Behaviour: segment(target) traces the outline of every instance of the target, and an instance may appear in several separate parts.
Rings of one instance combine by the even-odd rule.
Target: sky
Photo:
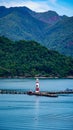
[[[0,6],[5,6],[9,8],[10,7],[16,7],[17,5],[17,7],[21,6],[25,6],[29,8],[34,11],[39,12],[45,12],[50,10],[55,11],[60,15],[62,15],[73,16],[73,0],[0,0]]]

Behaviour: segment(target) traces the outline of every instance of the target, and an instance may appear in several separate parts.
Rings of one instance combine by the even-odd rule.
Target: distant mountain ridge
[[[25,39],[26,40],[34,40],[45,46],[50,49],[59,51],[61,53],[69,56],[73,56],[73,17],[64,16],[60,16],[54,11],[49,11],[42,13],[38,13],[33,11],[26,7],[15,7],[7,8],[3,6],[1,6],[0,9],[0,33],[1,37],[3,35],[13,40],[21,40]]]

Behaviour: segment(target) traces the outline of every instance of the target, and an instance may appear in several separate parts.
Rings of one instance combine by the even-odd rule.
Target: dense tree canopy
[[[73,76],[73,59],[69,57],[62,55],[55,51],[51,51],[37,43],[33,41],[22,41],[14,42],[4,37],[0,37],[0,77],[5,77],[12,76],[10,77],[18,76],[31,77],[38,76],[55,77],[62,77]]]

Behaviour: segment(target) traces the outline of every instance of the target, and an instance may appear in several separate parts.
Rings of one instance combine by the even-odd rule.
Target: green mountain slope
[[[33,40],[41,42],[43,36],[42,33],[44,33],[45,27],[46,29],[46,25],[45,23],[38,20],[33,17],[29,14],[29,9],[27,12],[27,8],[22,8],[23,7],[19,8],[11,8],[10,12],[5,15],[5,16],[0,18],[0,35],[3,35],[10,38],[10,39],[17,40],[23,39],[30,40],[32,39]]]
[[[30,11],[29,13],[34,17],[39,20],[44,22],[45,23],[46,23],[50,26],[55,24],[63,18],[61,17],[54,11],[49,11],[41,13],[36,13],[35,11],[35,13]]]
[[[51,49],[59,51],[60,53],[68,55],[73,56],[73,17],[69,17],[71,18],[67,18],[63,20],[58,22],[58,23],[51,27],[49,31],[47,31],[45,39],[45,43],[47,43],[47,47]]]
[[[0,36],[4,36],[3,35],[9,38],[9,39],[16,40],[24,40],[22,39],[29,40],[34,40],[39,43],[42,44],[48,48],[54,50],[56,50],[62,54],[73,57],[73,17],[61,16],[59,16],[56,12],[52,11],[50,11],[42,13],[38,13],[34,12],[31,10],[25,7],[18,7],[6,8],[2,6],[1,8],[0,6]]]
[[[6,77],[10,76],[12,77],[17,76],[32,77],[36,76],[40,76],[57,77],[62,77],[73,76],[73,59],[59,54],[59,53],[55,51],[51,51],[37,43],[33,41],[22,41],[14,42],[6,38],[2,37],[0,37],[0,77]]]

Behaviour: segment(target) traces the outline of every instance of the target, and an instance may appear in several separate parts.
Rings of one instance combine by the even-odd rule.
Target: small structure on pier
[[[36,93],[40,92],[39,83],[39,79],[36,79],[36,87],[35,91]]]

